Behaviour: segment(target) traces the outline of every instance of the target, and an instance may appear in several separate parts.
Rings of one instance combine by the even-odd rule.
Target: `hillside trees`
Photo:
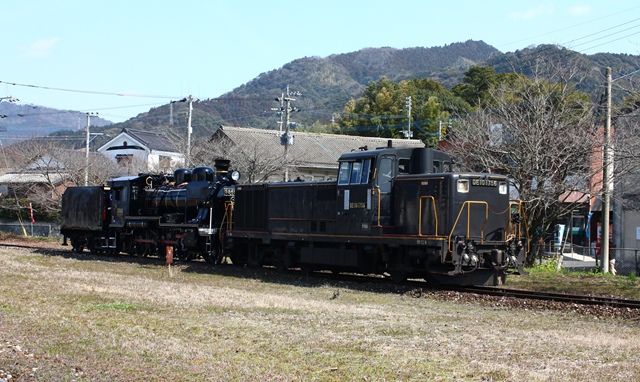
[[[464,113],[471,110],[470,105],[460,98],[454,95],[437,82],[427,79],[418,79],[406,80],[396,84],[383,76],[378,82],[370,82],[361,96],[356,99],[352,99],[345,105],[343,115],[338,121],[342,133],[353,135],[375,136],[391,138],[405,138],[403,132],[409,127],[408,109],[408,98],[411,97],[411,127],[414,139],[420,139],[430,146],[436,146],[441,121],[446,121],[452,113]]]

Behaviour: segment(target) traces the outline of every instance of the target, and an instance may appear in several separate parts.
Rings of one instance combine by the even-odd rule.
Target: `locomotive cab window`
[[[435,173],[439,173],[443,172],[442,163],[438,160],[434,160],[433,163],[433,172]]]
[[[398,173],[401,174],[407,174],[409,173],[410,159],[406,158],[400,158],[398,161]]]
[[[112,187],[111,191],[112,199],[114,202],[123,201],[128,201],[130,196],[130,191],[128,187],[116,186],[118,187]]]
[[[393,163],[394,161],[392,157],[383,157],[380,161],[378,175],[378,185],[381,192],[386,193],[391,192],[391,181],[394,175],[393,172]]]
[[[338,180],[338,184],[341,185],[348,185],[349,183],[350,177],[351,163],[349,162],[341,162],[340,164]]]
[[[370,158],[360,160],[351,162],[341,162],[340,165],[338,179],[338,184],[341,185],[368,184],[372,177],[372,162]]]
[[[362,176],[360,182],[362,184],[366,184],[370,183],[372,176],[372,168],[371,170],[372,160],[370,159],[364,159],[362,163]]]
[[[361,179],[362,167],[362,163],[360,162],[353,162],[352,164],[351,177],[350,184],[359,184]]]

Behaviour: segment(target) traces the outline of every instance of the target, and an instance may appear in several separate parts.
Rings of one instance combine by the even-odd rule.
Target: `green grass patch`
[[[108,311],[113,310],[120,311],[124,311],[128,312],[135,311],[142,309],[140,306],[133,304],[125,302],[113,302],[109,303],[97,304],[85,307],[83,310],[87,312],[96,310],[99,311]]]

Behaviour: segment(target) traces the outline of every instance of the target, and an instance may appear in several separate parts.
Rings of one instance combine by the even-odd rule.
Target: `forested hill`
[[[484,42],[471,40],[441,47],[396,49],[392,48],[368,48],[350,53],[332,55],[328,57],[307,57],[298,59],[286,64],[282,67],[259,75],[254,79],[215,99],[202,100],[194,104],[193,121],[193,135],[207,137],[220,125],[277,129],[280,118],[272,109],[281,106],[273,99],[282,95],[288,85],[292,91],[299,92],[293,105],[301,111],[292,115],[292,120],[303,126],[309,126],[315,123],[329,124],[333,115],[341,113],[348,99],[360,97],[369,81],[377,81],[384,76],[394,82],[414,78],[429,78],[449,88],[462,82],[463,75],[472,65],[485,65],[494,67],[498,73],[517,71],[527,74],[527,68],[534,68],[536,59],[552,58],[557,65],[571,58],[577,58],[581,81],[577,86],[595,98],[601,92],[604,81],[603,69],[608,66],[613,68],[613,73],[617,76],[633,72],[640,66],[640,56],[601,53],[593,55],[586,55],[552,45],[531,47],[504,54]],[[163,105],[128,121],[108,127],[113,134],[125,127],[154,130],[159,128],[165,129],[169,122],[169,105]],[[181,132],[186,125],[187,103],[174,103],[173,107],[174,125]],[[224,76],[224,73],[210,73],[214,76]]]
[[[221,124],[226,124],[243,127],[247,126],[276,129],[279,118],[269,109],[280,106],[273,98],[281,96],[288,84],[292,91],[300,92],[295,104],[302,112],[295,115],[295,120],[306,125],[317,121],[329,123],[332,113],[340,113],[348,100],[359,96],[369,82],[379,80],[383,75],[393,81],[428,77],[449,86],[459,83],[464,73],[470,66],[480,64],[500,52],[484,42],[471,40],[461,43],[455,43],[441,47],[396,49],[388,47],[363,49],[356,52],[332,55],[328,57],[307,57],[295,60],[279,68],[259,75],[251,81],[238,87],[216,99],[204,100],[194,106],[194,123],[209,131]],[[136,119],[125,122],[122,126],[143,128],[150,127],[160,117],[169,115],[168,105],[150,110]],[[177,106],[187,106],[174,104],[174,115]],[[224,75],[224,72],[211,75]]]

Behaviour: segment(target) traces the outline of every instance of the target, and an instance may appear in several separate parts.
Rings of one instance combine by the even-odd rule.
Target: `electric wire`
[[[110,92],[90,90],[84,90],[28,84],[5,81],[0,81],[0,84],[33,88],[38,89],[90,94],[124,97],[154,98],[165,99],[178,99],[181,97],[162,95],[151,95],[119,92]],[[578,38],[562,45],[569,45],[572,43],[613,30],[640,20],[640,18],[637,18]],[[559,31],[594,22],[638,8],[639,6],[574,25],[551,32],[532,37],[533,38],[544,36]],[[245,101],[253,102],[271,100],[266,98],[219,97],[207,100],[212,102],[221,101]],[[635,25],[631,27],[575,45],[574,47],[581,46],[610,37],[640,26],[640,25]],[[620,37],[592,46],[584,48],[580,53],[621,39],[640,34],[640,32],[633,33]],[[109,110],[133,107],[147,106],[149,105],[133,105],[110,108],[106,107],[104,108],[92,109],[92,111],[101,110]],[[227,123],[264,115],[262,113],[253,115],[239,117],[232,119],[226,121]],[[542,54],[551,49],[557,48],[557,45],[551,45],[536,54]],[[374,116],[377,118],[387,119],[394,118],[400,118],[403,116]],[[152,116],[147,117],[139,117],[135,119],[157,119],[163,117]],[[321,113],[318,108],[316,111],[306,110],[307,112],[319,114]],[[520,67],[520,70],[525,70],[534,64],[527,66]],[[626,77],[637,72],[637,71],[624,75],[620,78]],[[30,116],[22,113],[17,116],[24,117]],[[365,118],[370,117],[367,115],[363,115],[359,117]],[[333,115],[340,115],[341,113],[332,112]],[[163,104],[153,104],[153,106],[161,105]],[[61,114],[66,111],[60,111]],[[525,39],[518,42],[527,40]]]

